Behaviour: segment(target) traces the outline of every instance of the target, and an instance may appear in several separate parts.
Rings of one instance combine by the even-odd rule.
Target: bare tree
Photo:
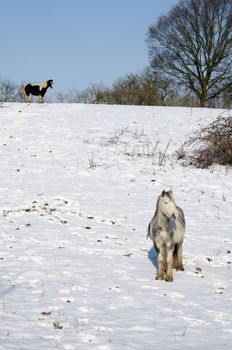
[[[141,73],[134,74],[130,73],[116,80],[111,87],[106,87],[101,84],[92,84],[82,92],[75,89],[69,90],[65,93],[58,93],[56,96],[56,102],[99,104],[110,104],[133,105],[165,105],[173,92],[173,84],[171,80],[153,73],[150,68],[147,68]]]
[[[156,24],[150,26],[147,39],[151,65],[157,72],[162,73],[175,78],[178,82],[192,91],[198,97],[201,107],[205,106],[207,102],[217,97],[232,87],[232,0],[182,0],[175,6],[171,10],[166,16],[161,16]]]
[[[174,90],[175,85],[173,80],[167,77],[163,76],[150,68],[151,67],[146,67],[142,73],[141,76],[142,85],[148,90],[153,91],[154,97],[156,94],[156,99],[157,101],[157,96],[158,94],[160,100],[160,104],[165,105],[167,105],[172,98],[173,98],[175,92],[175,88]]]
[[[56,101],[60,103],[82,103],[95,104],[104,103],[104,97],[107,89],[101,84],[91,84],[90,86],[82,91],[78,91],[77,89],[70,89],[66,91],[68,92],[62,93],[60,92],[56,94]]]
[[[153,74],[151,70],[146,69],[141,73],[134,74],[130,73],[121,78],[117,79],[114,83],[111,90],[109,92],[109,103],[119,104],[136,105],[162,105],[163,101],[160,93],[161,79],[158,84],[157,77]]]
[[[0,79],[0,102],[14,102],[17,100],[18,96],[18,88],[16,84],[10,80],[4,79]]]

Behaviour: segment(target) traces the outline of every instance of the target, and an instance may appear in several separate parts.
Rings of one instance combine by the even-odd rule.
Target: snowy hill
[[[183,167],[171,156],[200,125],[205,125],[218,116],[221,111],[206,109],[52,104],[1,104],[0,109],[0,161],[1,167],[0,180],[1,214],[0,239],[0,350],[23,350],[59,349],[68,350],[132,350],[181,349],[230,350],[232,341],[232,276],[231,272],[232,252],[232,191],[231,170],[221,167],[204,170]],[[177,204],[184,209],[187,225],[183,255],[185,272],[174,272],[174,283],[155,281],[155,256],[151,241],[146,239],[147,226],[154,212],[157,197],[163,189],[173,189]]]

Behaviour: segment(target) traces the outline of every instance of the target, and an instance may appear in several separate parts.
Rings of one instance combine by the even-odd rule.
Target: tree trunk
[[[199,97],[200,107],[204,107],[206,106],[207,98],[207,88],[206,90],[205,86],[203,86],[201,92],[200,90]]]
[[[206,104],[206,100],[204,96],[202,97],[201,95],[200,102],[200,107],[204,108]]]

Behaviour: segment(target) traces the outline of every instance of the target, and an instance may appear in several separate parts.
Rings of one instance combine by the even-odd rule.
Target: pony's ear
[[[166,193],[164,189],[162,192],[162,196],[164,197]]]
[[[170,191],[166,192],[166,194],[170,199],[171,200],[175,203],[175,201],[173,195],[173,191],[172,190],[168,190]]]

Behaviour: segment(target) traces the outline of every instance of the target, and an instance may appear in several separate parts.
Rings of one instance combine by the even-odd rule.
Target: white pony
[[[180,207],[176,206],[172,191],[163,191],[158,198],[154,215],[149,224],[148,229],[148,235],[153,242],[157,253],[158,267],[156,278],[158,280],[162,280],[164,279],[169,282],[173,282],[173,277],[172,268],[176,268],[177,271],[183,271],[182,252],[182,246],[185,229],[185,219],[183,211]]]

